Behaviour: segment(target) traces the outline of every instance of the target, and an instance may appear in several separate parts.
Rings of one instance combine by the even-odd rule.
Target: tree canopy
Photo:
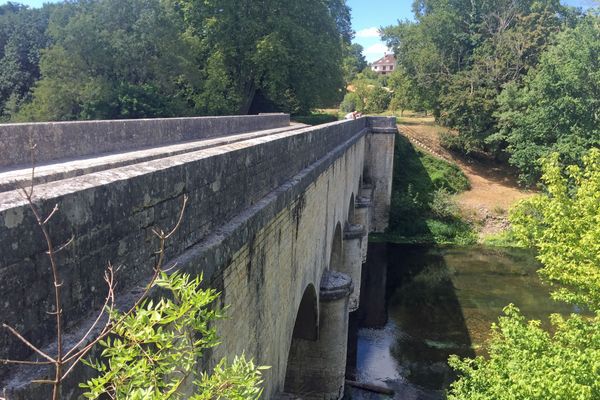
[[[451,146],[466,152],[474,150],[487,152],[501,159],[510,158],[511,163],[520,169],[524,183],[533,184],[540,175],[538,159],[558,150],[567,162],[581,161],[582,153],[598,144],[598,46],[599,18],[596,10],[585,15],[573,8],[562,6],[558,0],[487,0],[474,2],[465,0],[415,0],[413,6],[416,21],[402,21],[395,25],[382,28],[383,38],[394,50],[399,66],[392,89],[400,92],[393,106],[432,110],[438,122],[456,131],[459,136]]]
[[[313,0],[290,2],[279,0],[257,1],[139,0],[80,0],[33,10],[10,3],[0,9],[0,107],[5,119],[24,121],[232,114],[276,110],[302,114],[315,107],[335,105],[343,96],[344,72],[351,74],[362,66],[359,49],[350,44],[353,34],[350,22],[350,10],[344,0]]]
[[[23,103],[30,100],[31,88],[40,77],[39,62],[42,50],[49,45],[50,39],[46,33],[50,11],[54,7],[48,5],[41,9],[29,9],[18,4],[10,2],[0,6],[0,121],[9,120],[18,110]]]
[[[591,148],[600,146],[600,17],[588,16],[575,27],[559,34],[554,45],[543,54],[537,68],[527,75],[522,86],[512,84],[507,86],[499,98],[499,135],[490,139],[506,141],[511,157],[509,161],[520,169],[524,181],[531,183],[540,177],[540,164],[535,161],[557,151],[565,164],[580,163],[583,155]]]

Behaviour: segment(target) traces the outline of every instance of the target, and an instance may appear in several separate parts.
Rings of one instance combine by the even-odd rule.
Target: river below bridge
[[[505,306],[512,302],[518,306],[528,319],[540,319],[547,325],[547,316],[554,312],[568,313],[574,311],[571,307],[553,302],[549,297],[549,288],[540,281],[535,271],[540,267],[532,251],[517,249],[502,249],[479,246],[441,248],[437,247],[371,243],[369,247],[369,258],[365,267],[368,271],[363,279],[360,310],[351,315],[349,345],[349,373],[354,374],[356,381],[391,388],[396,392],[394,399],[413,400],[444,399],[444,391],[456,377],[447,364],[448,355],[455,354],[471,357],[485,353],[485,342],[489,336],[491,324],[496,321]],[[348,388],[346,397],[354,399],[376,399],[388,397]]]

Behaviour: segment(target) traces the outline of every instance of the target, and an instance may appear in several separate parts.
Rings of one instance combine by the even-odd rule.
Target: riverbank
[[[456,165],[418,149],[403,134],[396,137],[395,149],[394,172],[389,227],[387,233],[372,235],[372,241],[377,242],[445,244],[474,244],[477,240],[473,225],[462,217],[459,208],[452,196],[471,188],[468,179]]]
[[[433,117],[426,117],[415,114],[411,114],[399,119],[398,127],[402,135],[409,139],[413,145],[437,157],[457,165],[469,180],[470,189],[458,194],[455,198],[461,210],[463,217],[475,224],[479,235],[479,241],[486,241],[487,237],[498,234],[507,229],[508,225],[508,210],[517,202],[534,194],[534,192],[520,188],[517,183],[516,174],[507,165],[498,163],[493,160],[482,158],[468,158],[447,150],[441,143],[441,136],[448,131],[436,125]]]

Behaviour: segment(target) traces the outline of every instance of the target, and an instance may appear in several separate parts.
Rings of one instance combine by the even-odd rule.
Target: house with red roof
[[[371,67],[374,72],[378,73],[383,75],[391,73],[396,67],[396,57],[392,54],[385,54],[384,57],[372,63]]]

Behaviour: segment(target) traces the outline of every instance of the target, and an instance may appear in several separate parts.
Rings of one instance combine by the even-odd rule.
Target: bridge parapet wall
[[[200,242],[210,234],[219,236],[219,227],[256,203],[304,169],[345,143],[365,134],[366,118],[273,135],[219,147],[86,175],[35,187],[37,203],[46,213],[59,203],[60,210],[53,219],[50,228],[55,243],[61,243],[73,235],[75,239],[69,251],[61,253],[65,322],[68,327],[75,327],[87,313],[100,305],[104,297],[102,272],[108,261],[121,266],[117,278],[120,288],[128,288],[149,276],[154,260],[154,243],[150,228],[155,225],[167,228],[174,223],[181,205],[181,195],[186,192],[190,199],[184,222],[167,249],[167,258],[174,258]],[[53,316],[48,314],[51,285],[44,243],[28,207],[15,191],[0,194],[0,290],[4,296],[0,306],[2,321],[14,326],[39,347],[53,338]],[[208,254],[203,261],[206,278],[227,262],[226,251],[240,247],[250,239],[247,232],[235,237],[235,241]],[[0,355],[12,358],[27,357],[28,351],[3,330],[0,334]]]
[[[89,156],[110,152],[130,150],[175,143],[185,141],[211,138],[239,133],[272,129],[290,125],[289,114],[265,114],[255,116],[204,117],[182,118],[168,118],[125,120],[83,121],[0,124],[0,168],[31,165],[30,143],[36,144],[35,158],[37,163],[44,163],[59,159]]]

